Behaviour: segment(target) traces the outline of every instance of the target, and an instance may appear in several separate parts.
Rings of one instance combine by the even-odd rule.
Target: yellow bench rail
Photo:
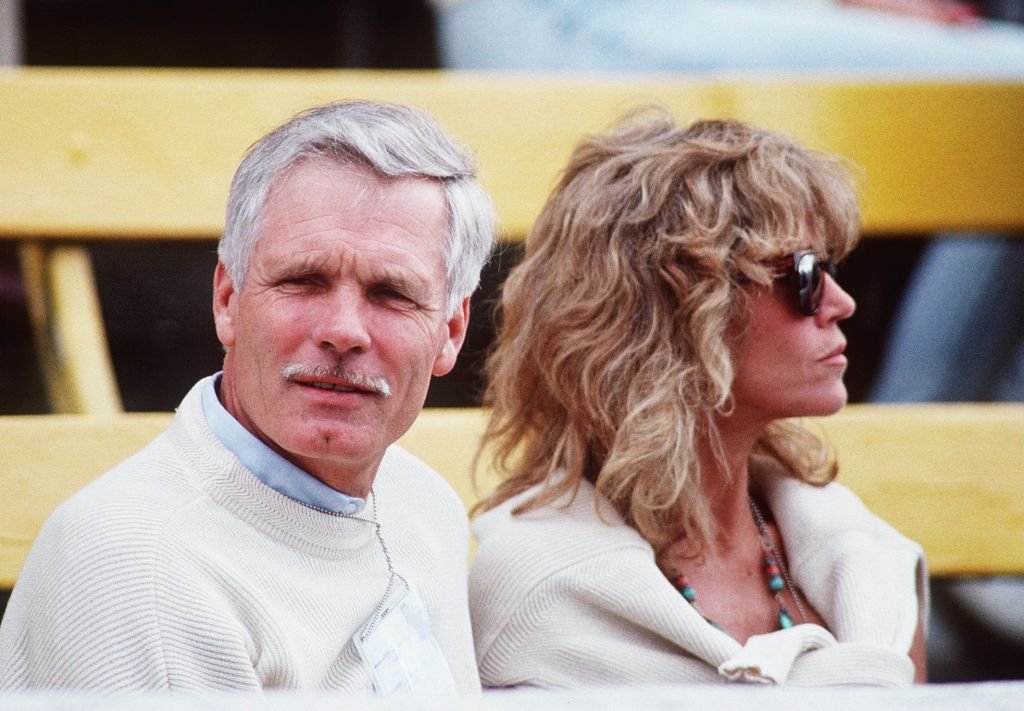
[[[1024,405],[978,404],[872,405],[850,405],[842,413],[820,422],[840,453],[841,481],[858,493],[873,510],[925,547],[932,573],[940,576],[1024,574]],[[95,477],[141,447],[169,424],[171,413],[124,413],[115,415],[45,415],[0,417],[0,474],[5,494],[0,500],[0,587],[11,587],[43,522],[56,506]],[[400,442],[443,474],[452,484],[468,508],[479,498],[468,477],[472,460],[487,414],[479,409],[427,409]],[[481,487],[487,491],[494,482],[493,473],[484,473]]]
[[[864,168],[864,230],[869,233],[919,233],[942,229],[1010,230],[1024,226],[1024,134],[1024,83],[900,81],[867,78],[790,76],[577,78],[420,71],[163,70],[15,68],[0,72],[0,234],[65,238],[215,237],[220,232],[229,179],[246,146],[293,113],[314,104],[351,97],[406,102],[426,108],[478,154],[484,184],[495,199],[504,226],[513,237],[526,233],[573,147],[584,133],[603,130],[623,112],[644,102],[660,102],[683,121],[700,117],[731,116],[790,133],[810,145],[842,154]]]
[[[41,242],[29,241],[20,246],[21,267],[34,339],[50,403],[54,411],[105,414],[121,412],[122,405],[109,352],[90,256],[85,246],[69,245],[50,247]]]
[[[942,230],[1022,230],[1024,219],[1024,82],[980,82],[768,75],[593,78],[429,71],[293,70],[216,70],[13,68],[0,70],[0,238],[22,243],[38,345],[55,411],[105,413],[121,409],[87,254],[77,243],[82,240],[215,238],[219,234],[229,179],[246,146],[290,115],[313,104],[350,97],[414,103],[431,112],[478,155],[483,183],[494,197],[507,238],[518,239],[528,230],[573,146],[584,133],[602,130],[628,109],[644,103],[661,103],[683,121],[699,117],[735,117],[789,133],[810,145],[841,154],[863,168],[864,229],[867,234],[922,234]]]

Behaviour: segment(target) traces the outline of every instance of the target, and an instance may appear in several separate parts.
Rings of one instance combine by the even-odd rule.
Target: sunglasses
[[[779,271],[779,278],[789,278],[798,309],[804,316],[814,316],[820,308],[823,299],[825,279],[822,272],[826,272],[835,279],[837,267],[835,260],[821,260],[813,250],[799,250],[780,259],[777,264]]]

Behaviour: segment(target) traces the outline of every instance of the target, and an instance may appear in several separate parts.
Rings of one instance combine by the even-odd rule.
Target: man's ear
[[[235,343],[235,333],[234,320],[237,303],[237,291],[222,261],[218,261],[214,274],[213,289],[213,312],[217,336],[222,345],[226,349],[230,348]]]
[[[468,296],[463,300],[453,316],[446,323],[446,337],[441,341],[432,371],[433,376],[442,376],[451,371],[455,364],[458,355],[466,336],[470,313],[470,300]]]

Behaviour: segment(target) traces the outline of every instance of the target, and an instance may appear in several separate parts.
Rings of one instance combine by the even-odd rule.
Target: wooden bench
[[[0,70],[0,238],[19,243],[32,321],[53,411],[110,414],[122,409],[107,345],[86,242],[110,240],[213,239],[219,234],[229,179],[246,146],[294,112],[314,104],[350,97],[415,103],[435,115],[478,154],[484,184],[495,199],[508,239],[525,234],[573,147],[583,133],[602,130],[623,112],[642,103],[662,103],[682,121],[704,116],[731,116],[793,134],[805,143],[846,156],[864,169],[863,202],[866,234],[923,234],[943,230],[1024,231],[1024,83],[970,83],[777,76],[621,78],[601,79],[448,73],[444,72],[170,70],[16,68]]]
[[[850,405],[840,414],[819,422],[840,453],[841,481],[856,491],[874,511],[924,546],[932,573],[939,576],[1024,574],[1024,404],[1006,405],[989,404],[929,405]],[[0,417],[0,479],[4,484],[4,496],[0,498],[0,588],[12,586],[40,526],[53,509],[90,480],[141,447],[169,424],[171,414],[124,413],[112,415],[45,415]],[[401,443],[447,477],[468,507],[478,498],[469,478],[470,463],[485,422],[485,412],[479,409],[425,410]],[[485,473],[480,484],[485,490],[493,484],[493,475]]]

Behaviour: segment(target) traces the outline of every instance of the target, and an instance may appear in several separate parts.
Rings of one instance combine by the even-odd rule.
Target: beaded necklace
[[[777,549],[770,531],[760,510],[752,498],[747,496],[751,512],[758,530],[758,535],[764,556],[763,562],[769,591],[775,599],[778,606],[778,621],[779,629],[786,629],[794,626],[794,621],[785,604],[783,593],[785,587],[789,589],[793,597],[801,623],[807,622],[807,614],[798,588],[793,584],[783,560]],[[711,625],[728,634],[724,629],[709,618],[698,607],[696,590],[691,586],[685,574],[675,572],[672,581],[684,599]]]

